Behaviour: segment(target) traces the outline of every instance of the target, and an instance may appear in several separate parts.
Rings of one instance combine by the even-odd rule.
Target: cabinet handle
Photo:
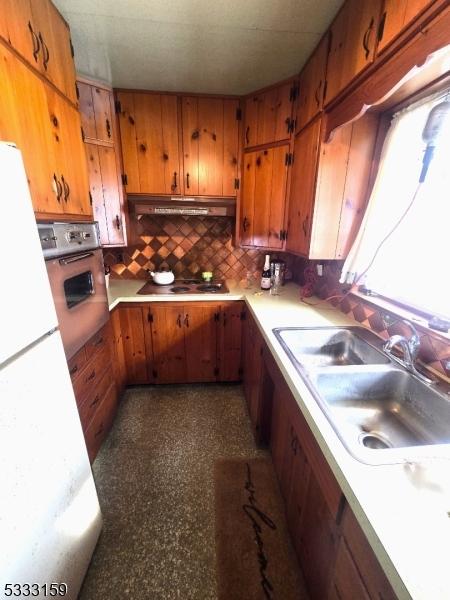
[[[106,118],[106,129],[108,138],[111,138],[111,127],[110,122],[108,118]]]
[[[118,214],[116,214],[115,220],[115,224],[117,229],[120,230],[120,219]]]
[[[96,347],[100,346],[104,341],[103,335],[102,337],[101,337],[97,340],[94,342],[93,346]]]
[[[245,133],[245,137],[246,145],[249,145],[249,136],[250,126],[247,126],[246,129]]]
[[[181,323],[181,315],[178,315],[177,320],[178,321],[176,321],[179,328],[181,328],[182,324]]]
[[[96,395],[96,396],[92,402],[91,401],[90,407],[92,407],[96,405],[99,401],[100,398],[99,395]]]
[[[28,27],[32,37],[33,49],[33,56],[36,62],[37,62],[40,49],[40,42],[38,37],[33,29],[31,22],[29,20],[28,25]]]
[[[189,179],[189,173],[187,173],[186,176],[186,186],[188,190],[190,188]]]
[[[315,91],[315,96],[316,104],[319,109],[320,106],[320,98],[319,94],[323,83],[321,79],[319,83],[319,84]]]
[[[96,373],[94,369],[86,380],[86,381],[90,381],[95,378]]]
[[[173,189],[174,191],[177,187],[177,172],[174,172],[173,177],[172,191]]]
[[[365,51],[365,55],[366,61],[368,58],[370,53],[369,40],[370,34],[372,30],[374,25],[374,20],[372,16],[369,26],[366,31],[363,38],[363,47]]]
[[[378,29],[377,37],[379,42],[382,40],[384,33],[384,31],[387,13],[384,11],[381,17]]]
[[[71,375],[75,374],[78,370],[78,366],[76,365],[71,369],[69,370],[69,374]]]
[[[41,32],[39,32],[39,38],[43,51],[43,65],[45,70],[47,70],[47,66],[49,61],[50,55],[48,47],[45,42]]]
[[[249,225],[249,222],[246,216],[244,216],[243,222],[242,227],[243,225],[243,231],[246,232]]]
[[[189,327],[189,316],[187,313],[185,316],[184,323],[186,327]]]
[[[62,186],[55,173],[53,175],[53,181],[54,185],[53,188],[57,198],[58,203],[60,203],[62,194]]]
[[[139,147],[140,147],[141,152],[144,152],[145,153],[147,149],[146,145],[143,143],[141,143]]]
[[[93,437],[98,437],[103,431],[103,422],[100,427],[95,434],[95,436]]]
[[[307,237],[308,225],[309,216],[307,215],[303,221],[302,223],[302,227],[305,238]]]
[[[61,176],[61,180],[63,185],[64,191],[64,199],[67,204],[68,200],[70,193],[70,188],[67,182],[64,178],[64,176]]]

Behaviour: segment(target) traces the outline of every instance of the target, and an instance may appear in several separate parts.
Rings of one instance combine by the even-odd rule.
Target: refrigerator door
[[[0,597],[7,583],[68,584],[65,598],[76,599],[101,528],[101,514],[59,332],[56,332],[43,338],[0,368],[0,467],[1,481],[0,506]]]
[[[58,325],[53,301],[39,238],[27,181],[20,151],[8,143],[0,142],[0,174],[2,209],[3,213],[2,224],[2,292],[0,296],[0,329],[1,333],[0,352],[0,364]]]

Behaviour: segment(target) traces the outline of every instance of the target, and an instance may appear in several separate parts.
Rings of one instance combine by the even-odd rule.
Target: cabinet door
[[[214,196],[236,196],[235,181],[237,174],[238,134],[238,123],[237,118],[238,101],[213,98],[189,97],[182,97],[183,146],[184,168],[185,177],[184,188],[186,194]]]
[[[277,249],[281,249],[283,245],[281,234],[284,224],[287,173],[286,156],[289,150],[288,144],[278,147],[245,154],[244,159],[241,223],[241,244]]]
[[[143,310],[139,307],[119,307],[120,326],[122,334],[123,348],[127,379],[127,384],[139,384],[148,383],[149,379],[147,368],[146,339],[144,336],[144,331]]]
[[[145,330],[147,347],[149,351],[151,344],[153,355],[153,362],[149,374],[156,383],[178,383],[187,381],[186,368],[186,358],[184,340],[184,309],[182,305],[176,304],[170,304],[164,305],[155,303],[147,314],[147,320],[150,324]],[[151,355],[148,351],[149,360]]]
[[[331,515],[320,487],[313,473],[311,471],[307,490],[299,541],[301,565],[309,593],[312,598],[326,598],[328,594],[336,552],[337,540],[336,525]]]
[[[370,600],[370,597],[357,569],[347,545],[345,538],[341,538],[339,543],[333,577],[331,584],[329,595],[329,599],[337,598],[339,600],[352,600],[357,597],[360,600]]]
[[[295,119],[296,131],[300,130],[314,118],[322,109],[326,77],[326,67],[330,38],[327,34],[321,41],[313,53],[308,60],[300,75],[299,88],[299,94]]]
[[[13,47],[24,59],[37,68],[39,68],[41,49],[40,42],[38,37],[39,33],[33,22],[31,4],[31,0],[2,0],[2,7],[1,12],[5,15],[8,29],[8,37],[10,42]]]
[[[380,25],[379,36],[377,48],[377,54],[381,53],[387,45],[405,29],[410,25],[413,20],[426,8],[431,4],[433,0],[384,0],[383,12],[381,16]]]
[[[243,303],[239,302],[230,302],[221,306],[221,310],[219,323],[220,331],[219,357],[220,381],[239,381],[242,376],[242,317],[244,309]]]
[[[270,447],[272,459],[279,483],[281,492],[285,500],[287,500],[289,492],[291,472],[290,467],[292,463],[292,454],[290,450],[291,439],[289,414],[286,405],[286,398],[284,392],[284,387],[275,386],[274,396],[273,394],[271,429],[270,438]]]
[[[102,187],[106,224],[108,233],[108,241],[109,245],[119,245],[124,244],[124,221],[121,200],[121,193],[118,173],[117,172],[117,163],[115,149],[111,147],[102,146],[98,146],[98,150],[101,173]]]
[[[338,14],[331,26],[331,44],[327,70],[327,88],[325,101],[326,105],[332,100],[369,64],[373,61],[380,10],[381,0],[367,0],[361,4],[360,0],[347,0]]]
[[[176,96],[167,96],[155,94],[134,93],[134,113],[139,179],[139,189],[140,193],[161,194],[174,194],[179,193],[179,166],[177,100]],[[124,158],[124,165],[125,171],[128,176],[128,168]]]
[[[92,88],[92,101],[95,118],[95,138],[98,140],[112,142],[113,140],[113,134],[112,130],[113,124],[112,106],[111,99],[112,93],[102,88],[94,86]]]
[[[266,144],[289,139],[290,135],[290,120],[292,116],[292,83],[287,83],[250,97],[246,99],[245,110],[244,141],[244,146],[247,147]]]
[[[288,234],[286,246],[287,250],[307,256],[309,255],[311,224],[314,204],[316,179],[320,138],[321,121],[318,119],[309,125],[296,136],[294,144],[294,159],[290,189],[288,216]]]
[[[2,48],[3,64],[7,68],[5,74],[9,83],[14,89],[14,112],[18,121],[16,131],[17,137],[16,142],[22,153],[35,212],[42,213],[63,213],[62,192],[57,194],[55,179],[56,171],[50,127],[47,116],[47,101],[44,83],[29,70],[22,62],[11,55],[7,50]],[[8,127],[15,121],[13,115]]]
[[[48,2],[48,17],[51,29],[49,33],[51,36],[51,55],[48,61],[49,71],[49,78],[63,93],[72,103],[77,104],[76,82],[76,78],[73,51],[70,35],[70,31],[68,26],[52,2]],[[33,10],[36,1],[32,0],[33,4]],[[43,0],[37,0],[40,4]]]
[[[136,119],[134,103],[134,94],[127,92],[120,92],[116,94],[119,108],[119,124],[124,173],[126,174],[126,191],[130,194],[141,192],[139,174],[139,167],[137,146]]]
[[[123,340],[120,321],[120,313],[118,308],[111,313],[112,336],[114,364],[114,373],[117,389],[119,394],[123,391],[126,381],[126,371],[125,358],[123,344]]]
[[[81,117],[81,123],[85,137],[89,139],[96,139],[96,127],[93,98],[92,93],[92,86],[82,82],[78,81],[77,84],[79,92],[79,109]]]
[[[213,304],[188,303],[183,308],[183,319],[185,343],[187,378],[187,382],[203,382],[214,381],[218,379],[219,372],[218,365],[218,329],[220,312],[220,307]]]
[[[93,217],[99,224],[100,242],[102,245],[109,244],[109,239],[104,200],[103,194],[102,175],[100,163],[99,150],[102,147],[89,143],[85,144],[86,151],[88,170],[90,194],[92,199]]]
[[[291,466],[291,472],[290,485],[288,495],[286,502],[286,511],[289,530],[294,547],[299,558],[301,557],[301,537],[303,517],[309,481],[310,467],[305,454],[301,445],[301,438],[295,430],[291,432],[291,441],[290,450],[293,455]]]

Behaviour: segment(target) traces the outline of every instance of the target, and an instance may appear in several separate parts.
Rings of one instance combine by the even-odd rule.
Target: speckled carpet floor
[[[268,456],[268,452],[255,447],[241,387],[213,384],[132,388],[125,393],[115,423],[94,464],[93,469],[104,519],[104,527],[80,595],[81,600],[147,599],[156,600],[216,600],[214,509],[214,464],[217,458],[238,457],[251,458]]]

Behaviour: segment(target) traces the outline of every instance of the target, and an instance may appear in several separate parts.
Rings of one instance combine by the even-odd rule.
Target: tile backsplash
[[[112,277],[146,279],[148,275],[147,269],[153,270],[165,265],[174,271],[176,278],[191,278],[199,275],[203,271],[212,271],[217,279],[243,279],[250,270],[255,277],[259,277],[263,264],[265,251],[257,249],[244,249],[233,246],[233,236],[234,220],[226,217],[158,216],[145,215],[138,221],[134,218],[131,223],[132,237],[132,244],[124,249],[104,249],[104,261],[111,269]],[[289,263],[293,261],[293,257],[283,253],[277,253]],[[278,255],[272,252],[271,256]]]

